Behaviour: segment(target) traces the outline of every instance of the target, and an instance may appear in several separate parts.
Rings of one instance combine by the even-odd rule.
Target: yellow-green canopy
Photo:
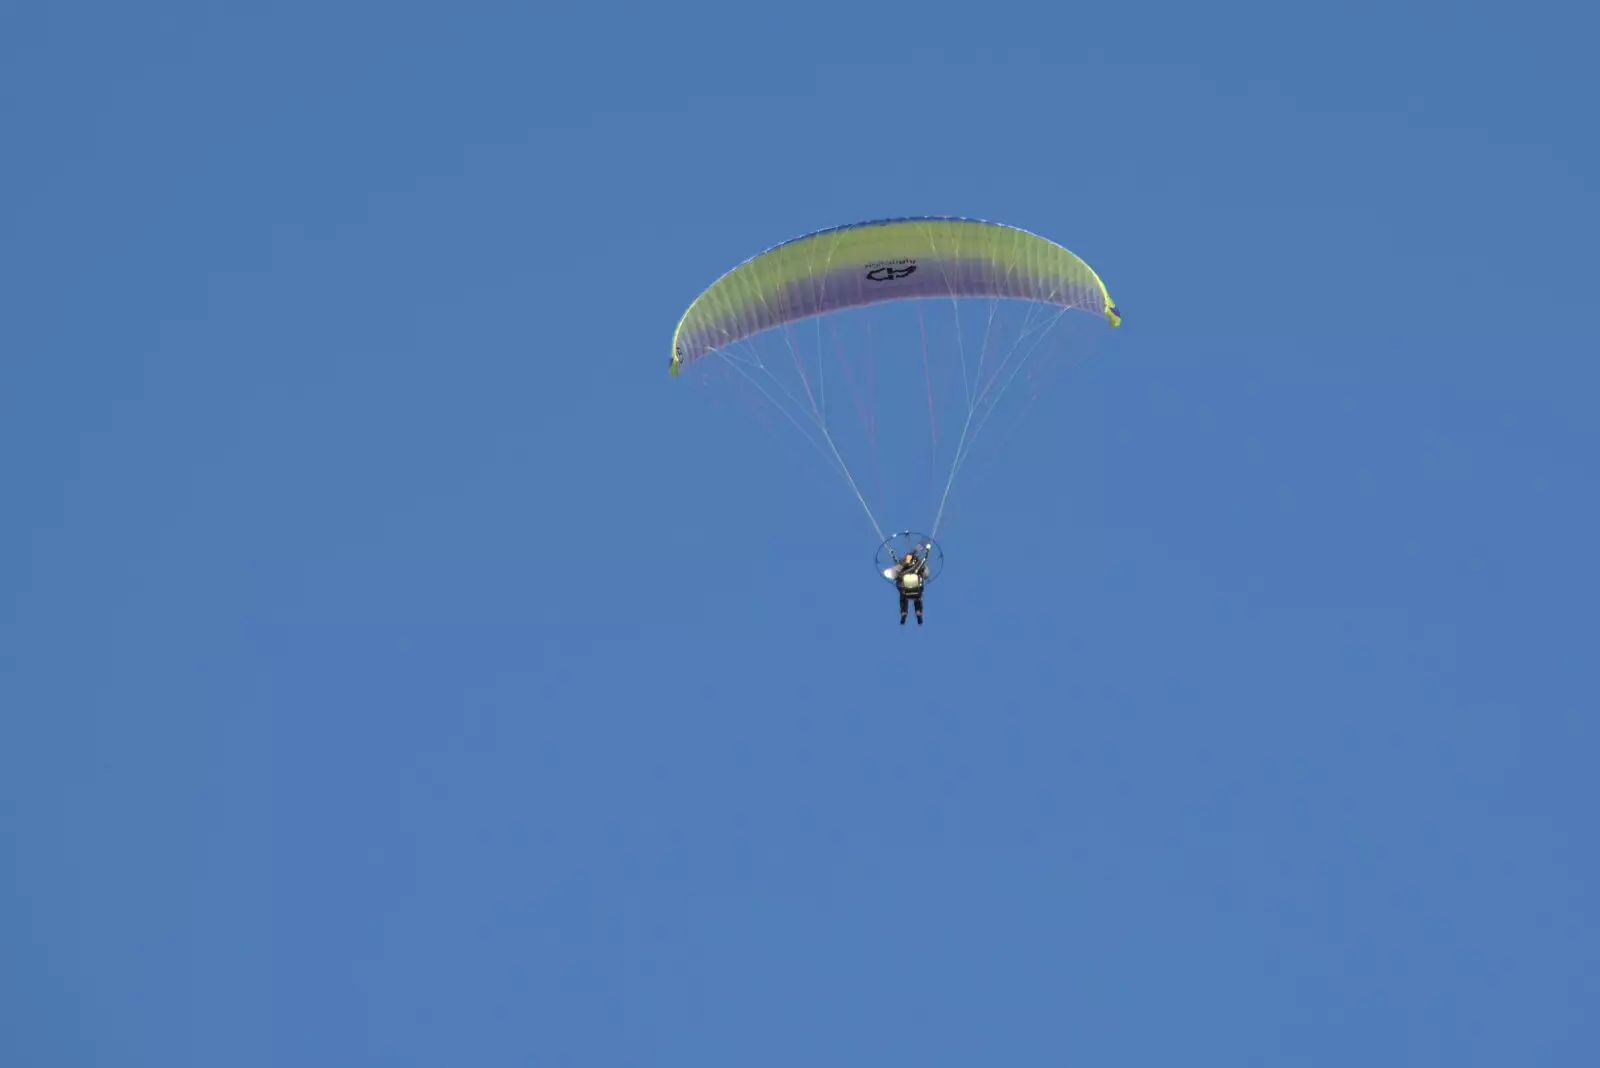
[[[673,339],[670,373],[708,353],[768,329],[841,309],[901,299],[983,297],[1035,301],[1103,314],[1114,328],[1122,319],[1101,279],[1085,262],[1060,245],[1026,231],[982,220],[926,217],[865,222],[818,231],[774,247],[729,271],[696,299],[681,318]]]

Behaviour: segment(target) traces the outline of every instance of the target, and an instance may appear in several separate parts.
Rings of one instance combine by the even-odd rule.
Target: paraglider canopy
[[[734,342],[772,328],[847,308],[918,298],[1003,297],[1096,311],[1115,328],[1123,318],[1102,281],[1087,263],[1060,245],[1027,231],[983,220],[948,217],[908,217],[859,223],[822,230],[788,241],[738,265],[701,294],[685,312],[674,334],[669,372],[676,378],[680,368]]]

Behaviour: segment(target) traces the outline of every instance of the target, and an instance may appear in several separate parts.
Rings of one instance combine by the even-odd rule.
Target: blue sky
[[[786,1065],[1592,1065],[1600,1055],[1596,749],[1595,281],[1594,17],[1583,5],[1283,4],[953,5],[278,4],[34,5],[0,21],[0,489],[0,962],[0,1063],[26,1066]],[[948,561],[923,628],[898,628],[855,503],[758,427],[723,418],[663,373],[672,324],[721,271],[765,246],[822,226],[907,213],[996,218],[1058,239],[1096,265],[1128,320],[1055,382],[943,542]]]

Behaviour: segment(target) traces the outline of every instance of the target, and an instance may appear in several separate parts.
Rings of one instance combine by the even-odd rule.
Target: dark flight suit
[[[901,561],[894,568],[895,580],[899,595],[900,624],[906,623],[908,602],[914,603],[917,621],[920,626],[923,621],[922,587],[926,580],[928,568],[925,557],[914,557],[912,563],[908,565]],[[909,574],[916,576],[919,581],[908,589],[902,578]]]

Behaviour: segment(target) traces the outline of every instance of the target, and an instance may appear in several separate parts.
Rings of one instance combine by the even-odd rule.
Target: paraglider
[[[901,626],[906,623],[908,599],[915,601],[915,612],[918,625],[923,624],[922,580],[925,576],[925,563],[912,552],[907,552],[904,556],[903,561],[891,570],[899,586],[899,619]]]
[[[878,563],[880,574],[895,586],[899,597],[899,619],[902,626],[906,623],[908,605],[914,605],[918,626],[923,624],[923,594],[926,587],[942,570],[942,554],[931,538],[911,531],[903,531],[886,539],[878,550]]]
[[[775,246],[729,270],[693,301],[681,317],[672,339],[669,373],[674,378],[716,355],[729,383],[765,412],[776,412],[796,428],[843,478],[881,540],[879,572],[897,587],[902,625],[911,606],[923,622],[923,591],[943,564],[936,542],[957,476],[969,462],[979,438],[1007,395],[1025,394],[1024,411],[1040,388],[1036,372],[1066,311],[1086,312],[1117,328],[1123,318],[1101,279],[1080,257],[1046,238],[1003,224],[956,217],[908,217],[851,224],[818,231]],[[867,471],[877,476],[886,451],[916,444],[920,433],[911,433],[925,398],[929,457],[886,482],[899,493],[921,492],[918,467],[928,473],[926,505],[933,513],[929,536],[904,531],[886,538],[868,499]],[[857,446],[871,461],[848,462],[850,428],[839,407],[858,415]],[[892,360],[889,395],[878,392],[878,361]],[[895,403],[906,405],[901,425],[879,410]],[[905,336],[899,344],[884,344],[891,330],[897,315]],[[962,319],[962,306],[974,304],[987,313]],[[947,432],[952,422],[961,426],[952,448]],[[941,396],[956,411],[940,419]],[[949,459],[940,485],[940,460]]]

